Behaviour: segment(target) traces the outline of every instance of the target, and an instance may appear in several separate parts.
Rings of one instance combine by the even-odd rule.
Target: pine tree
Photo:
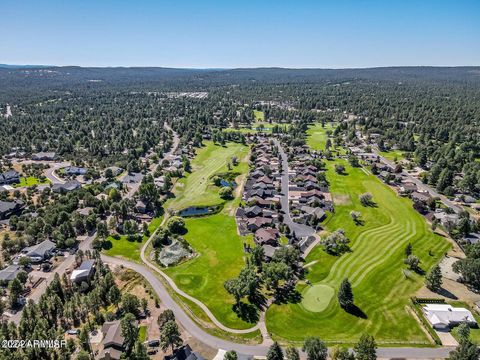
[[[286,360],[300,360],[300,358],[298,350],[294,347],[288,347],[286,350]]]
[[[170,320],[165,323],[161,330],[160,337],[160,345],[163,351],[166,351],[170,346],[173,354],[175,347],[180,346],[183,342],[180,336],[180,333],[177,326],[176,322]]]
[[[267,353],[266,359],[269,360],[283,360],[284,358],[283,352],[281,348],[278,343],[278,342],[275,341],[270,347]]]
[[[326,360],[328,355],[328,351],[327,347],[324,342],[318,338],[310,337],[305,340],[302,350],[307,353],[307,360]]]
[[[338,300],[341,307],[345,309],[349,309],[353,306],[354,302],[354,297],[351,285],[348,279],[349,278],[347,278],[342,281],[338,294]]]
[[[358,360],[373,360],[377,359],[376,350],[377,346],[373,336],[367,334],[363,334],[358,342],[354,347],[355,357]]]
[[[430,290],[436,292],[437,292],[441,289],[442,283],[442,276],[440,267],[437,265],[430,270],[426,276],[425,281],[426,287]]]
[[[238,356],[236,352],[234,350],[230,350],[225,353],[223,360],[237,360]]]

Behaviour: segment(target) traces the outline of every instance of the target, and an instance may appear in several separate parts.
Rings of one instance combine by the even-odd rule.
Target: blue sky
[[[480,65],[480,0],[385,0],[381,1],[367,0],[268,1],[256,0],[230,1],[134,0],[0,0],[0,63],[99,66],[155,66],[211,68],[254,67],[267,66],[332,68],[407,65]]]

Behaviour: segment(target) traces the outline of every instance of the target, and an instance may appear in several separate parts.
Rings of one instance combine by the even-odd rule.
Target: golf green
[[[307,287],[303,294],[302,305],[306,310],[313,312],[320,312],[326,309],[334,295],[335,292],[333,288],[327,285],[317,284],[319,285],[315,285]]]

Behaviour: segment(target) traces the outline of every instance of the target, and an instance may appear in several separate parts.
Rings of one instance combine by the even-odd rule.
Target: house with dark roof
[[[73,191],[81,188],[81,184],[77,180],[73,180],[62,184],[58,183],[53,185],[52,187],[52,191],[58,193],[64,193]]]
[[[119,360],[123,352],[124,340],[122,333],[120,320],[113,321],[109,321],[104,323],[101,330],[103,335],[103,339],[101,343],[101,349],[97,355],[96,359],[101,360]]]
[[[431,196],[427,193],[415,191],[410,194],[412,200],[418,202],[424,202],[424,203],[428,202],[431,198]]]
[[[19,183],[20,181],[20,175],[17,171],[11,170],[9,170],[0,174],[0,185],[6,185],[10,184]]]
[[[272,224],[272,219],[264,217],[254,217],[256,218],[252,218],[248,219],[247,224],[247,229],[253,232],[254,232],[260,228]]]
[[[205,359],[191,349],[191,347],[187,344],[177,349],[176,349],[172,355],[166,355],[163,360],[205,360]]]
[[[7,286],[9,282],[15,279],[19,273],[24,272],[23,268],[19,265],[10,265],[5,268],[1,270],[0,271],[0,285],[3,286]]]
[[[14,200],[16,201],[0,201],[0,220],[9,218],[12,215],[20,213],[20,211],[24,208],[24,204],[23,202],[19,200]]]
[[[22,252],[24,255],[30,258],[32,262],[36,263],[41,262],[51,257],[56,247],[55,243],[49,240],[45,240],[40,243],[23,249]]]
[[[69,166],[67,167],[65,167],[64,170],[65,175],[69,176],[84,175],[87,173],[87,169],[81,167]]]
[[[255,232],[254,236],[254,240],[258,245],[262,245],[267,244],[274,246],[277,246],[278,244],[279,231],[277,229],[269,228],[260,228]]]
[[[258,206],[254,205],[256,206],[253,206],[245,208],[245,213],[247,217],[257,217],[261,215],[262,213],[262,209]]]

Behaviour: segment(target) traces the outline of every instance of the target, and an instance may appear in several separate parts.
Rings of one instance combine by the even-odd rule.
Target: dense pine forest
[[[17,149],[30,153],[41,151],[55,151],[63,158],[104,165],[115,163],[122,165],[142,156],[161,140],[168,140],[162,125],[166,120],[181,134],[183,143],[192,140],[198,145],[205,134],[217,134],[219,130],[251,124],[254,120],[253,109],[263,110],[267,122],[288,123],[301,119],[308,121],[338,119],[338,114],[347,113],[357,115],[353,122],[341,124],[352,139],[356,129],[379,137],[378,143],[385,151],[394,148],[404,151],[428,172],[424,179],[442,192],[451,193],[455,175],[460,172],[464,175],[460,187],[467,192],[479,192],[480,151],[480,67],[439,68],[431,67],[408,67],[334,70],[305,69],[299,70],[274,68],[218,70],[190,70],[159,68],[91,68],[70,67],[14,68],[0,68],[0,105],[4,114],[8,103],[13,115],[3,119],[0,135],[0,151],[3,156]],[[223,132],[220,138],[241,140],[241,134]]]

